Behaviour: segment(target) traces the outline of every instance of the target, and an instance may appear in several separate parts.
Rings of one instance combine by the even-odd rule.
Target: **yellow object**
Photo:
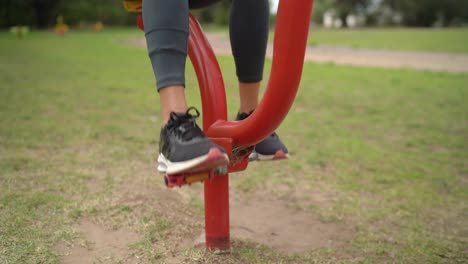
[[[128,12],[137,13],[141,13],[142,11],[142,0],[124,0],[123,3],[123,4],[125,8]]]
[[[58,16],[57,20],[57,24],[55,26],[54,30],[56,34],[63,36],[69,31],[69,27],[68,25],[64,23],[64,19],[63,16]]]
[[[94,24],[94,30],[95,32],[99,32],[102,31],[104,26],[102,22],[98,21],[98,22]]]
[[[69,29],[68,25],[64,24],[60,25],[56,25],[55,28],[55,33],[59,35],[63,35],[62,36],[69,31]]]
[[[185,180],[187,184],[191,184],[191,183],[203,181],[207,179],[209,179],[209,173],[200,173],[202,174],[198,174],[187,176]]]

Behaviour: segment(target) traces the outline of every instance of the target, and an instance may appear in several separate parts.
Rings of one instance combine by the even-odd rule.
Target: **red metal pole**
[[[203,33],[199,24],[191,14],[190,19],[189,55],[196,72],[201,92],[203,117],[203,127],[205,131],[217,120],[227,120],[227,108],[224,84],[220,68],[213,51],[208,41]],[[205,182],[205,227],[206,247],[210,249],[230,249],[229,218],[229,187],[228,174],[220,176],[216,176],[211,180]],[[233,142],[229,139],[223,141],[229,144],[222,144],[229,153]]]

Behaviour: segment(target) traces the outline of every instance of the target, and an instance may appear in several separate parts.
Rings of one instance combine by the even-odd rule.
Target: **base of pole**
[[[221,240],[225,242],[220,246],[223,246],[224,244],[224,247],[216,246],[210,248],[206,242],[206,236],[204,231],[203,233],[198,236],[195,240],[194,242],[194,246],[198,248],[199,247],[204,247],[208,250],[215,254],[227,254],[231,253],[230,245],[230,239],[227,239],[228,242],[229,242],[226,246],[225,240],[226,242],[226,239],[223,240]]]
[[[230,237],[228,236],[226,237],[218,238],[210,237],[206,237],[206,248],[212,250],[230,250]]]

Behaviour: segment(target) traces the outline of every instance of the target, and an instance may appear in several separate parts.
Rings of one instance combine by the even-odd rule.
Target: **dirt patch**
[[[155,172],[154,162],[149,163],[129,165],[131,178],[125,178],[115,183],[118,187],[109,201],[109,205],[125,205],[131,208],[131,213],[124,218],[119,225],[138,230],[142,237],[151,237],[152,230],[144,226],[156,226],[163,221],[167,222],[168,226],[166,230],[158,231],[159,234],[151,238],[152,244],[151,249],[158,254],[154,257],[157,259],[156,263],[183,263],[186,257],[182,253],[191,248],[193,240],[203,228],[203,217],[196,213],[179,192],[190,189],[186,188],[169,189],[165,187],[162,175]],[[107,225],[109,217],[104,215],[98,219]],[[145,255],[141,255],[144,260],[138,263],[149,263],[155,259],[145,259]],[[149,217],[151,221],[145,224],[141,220]]]
[[[176,191],[167,189],[164,185],[162,176],[155,172],[154,161],[142,161],[130,160],[123,166],[115,166],[105,171],[87,171],[92,177],[88,178],[85,184],[88,189],[83,193],[91,199],[79,207],[83,215],[81,222],[73,227],[78,235],[73,241],[63,242],[56,246],[56,251],[61,257],[61,263],[150,263],[156,259],[161,262],[168,263],[182,263],[185,257],[181,253],[191,246],[191,239],[198,231],[203,229],[203,219],[199,216],[185,203],[183,198]],[[154,154],[152,149],[147,151],[150,158]],[[113,175],[108,180],[105,175]]]
[[[460,54],[422,52],[410,51],[399,51],[375,49],[359,49],[344,47],[333,47],[320,46],[316,47],[308,47],[306,51],[306,60],[322,63],[333,63],[341,65],[367,66],[383,68],[390,68],[399,69],[403,68],[408,69],[424,70],[440,72],[463,73],[468,72],[468,55]]]
[[[86,219],[83,219],[76,228],[79,233],[83,234],[83,240],[79,244],[67,249],[64,245],[59,246],[61,252],[65,252],[61,261],[61,263],[69,264],[96,263],[94,262],[105,263],[118,263],[119,261],[125,263],[137,263],[137,260],[131,256],[131,252],[128,245],[137,241],[139,237],[134,233],[124,229],[114,230],[109,230]]]
[[[319,47],[307,47],[305,58],[306,61],[311,61],[319,63],[333,63],[343,65],[365,66],[387,68],[405,68],[421,70],[438,71],[456,73],[464,73],[468,72],[468,55],[464,54],[439,53],[411,51],[399,51],[391,50],[339,47],[317,46]],[[207,32],[206,35],[215,53],[221,55],[232,55],[228,34],[224,33]],[[133,38],[126,41],[129,45],[140,47],[147,47],[144,38]],[[271,58],[273,54],[273,45],[269,42],[267,52],[267,56]]]
[[[163,216],[170,220],[173,224],[182,224],[186,228],[195,226],[196,213],[188,206],[183,196],[179,192],[189,188],[184,188],[170,189],[166,188],[163,182],[163,176],[157,173],[146,175],[141,175],[136,172],[133,176],[131,180],[127,179],[120,183],[117,191],[113,197],[111,203],[120,204],[125,204],[133,209],[133,214],[138,217],[143,217],[144,214],[153,211],[159,212]],[[144,171],[154,171],[154,167],[146,167]]]
[[[334,223],[325,223],[321,222],[318,216],[310,212],[289,207],[286,203],[271,196],[254,194],[246,196],[242,201],[233,202],[231,206],[231,229],[232,237],[237,238],[242,238],[266,245],[286,253],[298,253],[305,252],[328,246],[340,246],[350,240],[352,236],[352,231],[342,225]]]
[[[324,222],[320,220],[320,216],[311,210],[298,209],[293,202],[289,204],[288,199],[284,199],[268,192],[259,192],[246,194],[238,191],[234,188],[230,188],[230,215],[231,237],[232,240],[240,239],[258,243],[288,254],[309,252],[321,248],[329,246],[336,248],[341,248],[345,247],[353,237],[353,231],[349,226],[345,226],[342,222]],[[185,188],[177,189],[180,195],[187,200],[194,196],[203,201],[203,185],[196,184],[189,188]],[[330,202],[328,195],[321,193],[315,202],[321,207],[327,208]],[[203,234],[194,240],[193,244],[198,245],[205,243]],[[204,230],[199,230],[199,235]]]
[[[169,263],[191,262],[193,256],[186,256],[187,252],[193,252],[195,241],[203,231],[204,226],[203,215],[198,207],[203,205],[203,184],[195,184],[190,187],[170,189],[165,188],[161,175],[154,173],[154,162],[130,162],[123,168],[119,168],[112,172],[113,180],[111,187],[112,195],[93,202],[84,208],[96,208],[96,213],[90,216],[86,215],[76,228],[77,232],[83,235],[83,239],[76,239],[72,245],[65,246],[61,245],[57,250],[62,256],[62,263],[91,263],[95,262],[114,263],[121,261],[125,263],[133,263],[146,258],[144,249],[156,252],[159,260]],[[311,209],[296,209],[294,202],[289,200],[290,196],[280,196],[267,192],[247,194],[231,188],[231,231],[232,241],[249,241],[268,246],[286,254],[307,252],[329,246],[336,248],[346,247],[354,232],[346,228],[340,223],[323,223],[318,215]],[[152,242],[138,252],[127,246],[147,240],[149,236]],[[151,237],[151,230],[147,226],[158,228],[161,221],[167,221],[170,226]],[[103,188],[102,183],[94,178],[89,179],[88,188],[97,191]],[[318,195],[314,200],[325,207],[329,202],[329,196]],[[148,223],[141,220],[146,218],[151,219]]]

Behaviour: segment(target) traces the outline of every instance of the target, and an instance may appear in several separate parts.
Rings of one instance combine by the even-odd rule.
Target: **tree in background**
[[[397,17],[401,16],[402,21],[398,21],[404,25],[409,26],[421,26],[425,27],[436,26],[459,26],[468,24],[468,1],[466,0],[368,0],[315,0],[314,5],[314,14],[313,18],[315,22],[321,23],[324,13],[330,10],[334,10],[337,16],[345,23],[347,15],[352,14],[366,14],[371,24],[391,25],[397,21],[390,19],[386,23],[383,16],[390,15],[387,13],[393,13]]]
[[[126,12],[122,5],[122,0],[109,0],[105,1],[99,0],[90,0],[70,1],[62,0],[60,7],[61,12],[70,24],[74,25],[82,23],[101,21],[105,24],[120,25],[135,25],[135,16]]]
[[[211,23],[222,26],[227,26],[229,23],[229,12],[230,4],[231,0],[223,0],[211,6],[200,10],[195,10],[191,12],[197,17],[197,19],[202,23]],[[276,14],[271,14],[270,19],[270,25],[274,25],[276,21]],[[273,1],[274,0],[270,0],[271,6]]]
[[[227,26],[229,23],[229,16],[230,0],[223,0],[204,8],[195,10],[191,10],[192,14],[203,24],[215,24],[221,26]]]
[[[338,17],[344,24],[344,26],[347,26],[346,23],[348,15],[355,14],[366,14],[368,7],[372,2],[372,0],[315,0],[314,3],[313,17],[313,21],[321,25],[324,16],[326,12],[333,11],[337,19]]]
[[[405,24],[411,26],[423,26],[427,27],[437,24],[441,26],[460,25],[468,22],[468,1],[464,0],[446,0],[442,1],[438,0],[382,0],[381,4],[389,7],[392,9],[402,13]]]
[[[322,24],[323,18],[323,17],[327,11],[331,10],[333,8],[332,1],[330,0],[315,0],[314,3],[312,18],[313,21],[318,24]]]
[[[338,16],[343,22],[346,27],[346,22],[348,15],[353,14],[363,14],[365,13],[367,8],[371,1],[372,0],[331,0],[330,5],[334,7],[336,11]]]
[[[121,0],[64,0],[2,0],[2,4],[0,4],[0,28],[8,28],[12,26],[20,24],[32,26],[38,28],[45,28],[52,27],[59,15],[63,15],[65,19],[72,25],[76,25],[82,22],[89,22],[93,23],[97,21],[102,21],[105,23],[116,25],[134,24],[134,16],[126,12],[122,6]]]
[[[55,22],[54,14],[56,14],[60,1],[58,0],[32,0],[31,3],[33,6],[34,13],[36,20],[36,25],[41,28],[48,27],[51,23]]]
[[[21,24],[22,25],[33,25],[37,27],[46,27],[54,24],[57,14],[57,10],[60,0],[2,0],[0,7],[0,27],[8,28],[8,27]]]
[[[97,21],[101,21],[105,24],[112,25],[134,25],[135,21],[134,15],[128,14],[122,6],[122,0],[1,0],[0,9],[0,28],[7,28],[18,25],[24,25],[39,28],[47,28],[53,26],[57,17],[62,14],[68,23],[73,26],[83,23],[93,24]],[[365,14],[373,21],[377,21],[383,16],[384,12],[396,12],[402,15],[403,25],[414,26],[455,26],[468,24],[468,0],[315,0],[313,19],[318,23],[322,22],[323,14],[327,11],[333,9],[338,17],[345,23],[348,14]],[[229,10],[230,0],[224,0],[208,8],[193,11],[202,23],[215,23],[219,25],[226,26],[229,20]],[[271,15],[274,22],[275,15]]]
[[[224,0],[214,6],[215,13],[214,14],[214,21],[217,25],[226,26],[229,24],[229,15],[230,1],[228,0]]]

